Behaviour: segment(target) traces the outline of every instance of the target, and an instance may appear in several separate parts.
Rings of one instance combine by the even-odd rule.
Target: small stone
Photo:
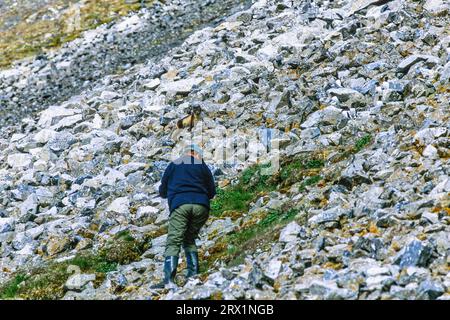
[[[75,138],[71,133],[67,132],[61,132],[56,135],[48,141],[47,146],[53,151],[57,153],[63,152],[65,150],[69,149],[70,146],[76,142]]]
[[[448,62],[447,62],[443,68],[443,69],[440,75],[440,81],[444,83],[450,80],[450,61]]]
[[[71,109],[66,109],[65,107],[61,106],[50,106],[50,107],[43,111],[42,112],[39,120],[38,125],[44,128],[46,127],[50,127],[51,126],[62,118],[64,117],[71,116],[75,114],[75,110]]]
[[[426,280],[422,282],[421,282],[419,286],[418,291],[421,297],[425,299],[435,300],[436,299],[440,296],[445,293],[445,289],[443,285],[441,283],[434,281]]]
[[[51,129],[43,129],[33,136],[33,140],[38,143],[45,144],[57,134],[57,132]]]
[[[449,11],[449,6],[447,2],[443,0],[426,0],[426,1],[424,5],[424,9],[434,14],[438,14],[442,12]]]
[[[35,193],[37,200],[40,205],[47,206],[51,204],[54,199],[54,195],[53,192],[51,192],[49,188],[48,188],[41,187],[36,189]]]
[[[27,136],[24,134],[13,134],[10,140],[11,143],[19,141],[25,137]]]
[[[236,226],[231,220],[228,216],[226,219],[222,219],[214,220],[208,228],[207,227],[206,233],[209,235],[216,235],[214,236],[224,235],[228,234],[235,230]]]
[[[383,90],[383,94],[382,99],[385,102],[390,102],[401,101],[403,98],[405,94],[407,86],[409,82],[408,80],[391,80],[393,81],[388,81],[384,82],[382,86]]]
[[[81,114],[76,114],[76,115],[65,117],[63,118],[59,121],[53,126],[51,127],[54,128],[56,130],[60,130],[66,128],[70,128],[72,127],[83,120],[83,118]]]
[[[272,99],[268,108],[271,112],[275,112],[276,110],[285,106],[292,108],[292,104],[290,96],[290,91],[286,89],[283,93],[275,95]]]
[[[303,140],[309,140],[314,139],[320,136],[321,133],[320,129],[316,127],[311,127],[313,128],[307,128],[301,131],[300,136]]]
[[[107,91],[103,91],[100,96],[101,99],[104,100],[112,100],[116,99],[120,97],[120,94],[116,93],[117,92]]]
[[[366,272],[367,276],[370,277],[378,276],[383,275],[390,275],[390,269],[387,267],[371,267],[373,268],[369,268]]]
[[[27,167],[31,164],[32,158],[33,157],[29,154],[20,153],[14,154],[8,155],[7,160],[8,165],[13,168],[22,168]]]
[[[317,295],[325,299],[330,300],[338,300],[357,299],[357,292],[347,289],[342,288],[338,288],[334,281],[324,281],[314,280],[309,287],[310,294]]]
[[[125,179],[126,178],[124,174],[121,172],[117,170],[111,169],[113,168],[108,168],[108,173],[101,178],[102,185],[103,184],[105,185],[109,185],[113,186],[117,183]]]
[[[165,250],[165,245],[167,237],[167,233],[163,235],[158,237],[151,240],[151,248],[143,255],[146,256],[147,254],[152,255],[163,255]]]
[[[366,281],[367,288],[370,290],[387,290],[394,282],[394,281],[393,277],[384,275],[378,275],[376,276],[372,276],[367,278]]]
[[[415,140],[416,140],[423,145],[429,145],[435,142],[436,139],[443,136],[447,133],[447,129],[444,127],[438,127],[434,128],[425,128],[417,132],[414,136]]]
[[[281,231],[279,239],[280,242],[284,242],[288,243],[289,242],[296,241],[298,238],[299,233],[301,229],[301,227],[294,221],[290,223]]]
[[[20,220],[21,222],[25,222],[29,220],[32,217],[37,214],[38,206],[38,199],[36,195],[32,194],[27,197],[27,198],[20,206]]]
[[[13,231],[14,227],[14,219],[12,218],[0,218],[0,234],[2,233],[6,233],[12,231]]]
[[[398,71],[402,73],[406,73],[413,65],[421,61],[427,60],[422,56],[420,55],[411,55],[404,59],[398,64],[397,69]]]
[[[107,207],[106,211],[110,211],[115,212],[121,214],[128,214],[129,212],[129,208],[130,206],[129,201],[127,197],[121,197],[116,199]]]
[[[47,253],[49,256],[53,256],[67,250],[71,245],[71,241],[69,237],[68,236],[64,236],[62,237],[52,237],[48,242],[46,248],[47,246]]]
[[[89,282],[94,281],[95,281],[97,275],[93,274],[75,274],[71,276],[70,276],[66,282],[65,284],[65,288],[66,290],[75,291],[82,291],[82,290]]]
[[[332,208],[325,211],[320,212],[313,216],[308,220],[308,223],[312,225],[316,225],[334,222],[338,223],[341,216],[346,213],[342,212],[339,208]]]
[[[273,280],[275,280],[278,276],[281,270],[282,262],[276,258],[277,259],[272,259],[265,270],[265,275],[269,278]]]
[[[343,170],[339,183],[340,184],[350,189],[356,186],[364,183],[369,185],[372,182],[370,178],[367,174],[364,168],[363,159],[357,159],[351,163],[348,167]]]
[[[434,146],[430,145],[429,145],[423,150],[422,154],[424,157],[432,159],[437,159],[439,158],[438,151]]]
[[[351,15],[360,11],[372,5],[380,5],[385,3],[385,1],[373,0],[356,0],[350,2],[350,7],[346,12],[347,15]]]
[[[160,88],[161,92],[165,92],[175,94],[187,94],[191,91],[193,86],[196,85],[200,84],[203,80],[202,78],[192,78],[190,79],[185,79],[176,81],[166,82],[162,83],[161,87]]]
[[[158,208],[151,206],[142,206],[144,207],[139,207],[136,213],[136,217],[134,218],[138,219],[147,218],[147,219],[152,218],[156,218],[156,217],[160,210]]]
[[[340,127],[345,125],[348,119],[343,115],[342,110],[335,107],[329,106],[322,110],[319,110],[309,115],[307,119],[301,125],[301,129],[312,127],[317,127],[331,125],[337,125]]]
[[[359,92],[355,90],[348,88],[335,88],[328,90],[329,91],[327,92],[333,96],[336,96],[340,102],[345,104],[349,106],[350,107],[355,107],[355,108],[364,106],[365,104],[365,99],[363,95]]]
[[[421,241],[417,240],[413,240],[399,253],[395,259],[395,264],[398,264],[401,268],[406,267],[413,266],[424,267],[428,265],[431,254],[431,249],[428,245],[424,245]]]
[[[262,288],[265,284],[272,285],[274,284],[274,280],[266,276],[259,266],[255,265],[252,269],[249,275],[249,280],[251,284],[257,288]]]
[[[125,288],[128,284],[127,278],[121,273],[117,271],[113,272],[109,272],[107,276],[108,281],[109,279],[110,285],[110,292],[115,293],[119,292]]]
[[[135,124],[139,121],[139,118],[135,116],[131,115],[133,116],[127,116],[121,119],[120,122],[120,127],[122,130],[126,130],[133,126]]]
[[[155,78],[143,84],[144,87],[148,89],[153,90],[157,88],[160,84],[161,82],[159,78]]]
[[[422,214],[422,218],[426,219],[427,220],[432,223],[437,223],[439,222],[439,218],[437,214],[426,211]]]

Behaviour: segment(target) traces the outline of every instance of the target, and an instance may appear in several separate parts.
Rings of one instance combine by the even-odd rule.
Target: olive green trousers
[[[174,210],[171,214],[169,220],[169,225],[168,234],[166,242],[165,257],[172,256],[179,256],[181,244],[185,250],[191,252],[197,252],[197,247],[195,241],[201,228],[206,222],[209,216],[209,209],[205,206],[197,204],[184,204]]]

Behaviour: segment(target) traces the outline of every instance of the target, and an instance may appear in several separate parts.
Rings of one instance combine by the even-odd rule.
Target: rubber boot
[[[198,253],[195,251],[185,251],[186,260],[187,266],[187,271],[186,278],[189,278],[194,276],[198,274],[199,272],[199,264]]]
[[[165,258],[164,265],[164,278],[161,282],[150,287],[152,289],[160,289],[165,288],[166,285],[170,284],[176,286],[174,279],[175,278],[178,264],[178,256],[169,256]]]

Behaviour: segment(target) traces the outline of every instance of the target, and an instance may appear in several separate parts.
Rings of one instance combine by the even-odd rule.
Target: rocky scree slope
[[[0,69],[5,69],[11,66],[14,61],[35,56],[46,51],[59,48],[63,44],[78,38],[83,31],[94,29],[98,26],[118,19],[129,14],[151,5],[152,0],[145,1],[135,0],[122,1],[118,0],[40,0],[8,1],[0,3],[0,46],[2,53],[0,57]]]
[[[219,25],[196,31],[161,60],[140,65],[118,76],[106,76],[93,88],[4,130],[0,143],[0,235],[1,293],[4,298],[106,299],[448,299],[450,295],[449,120],[450,37],[447,5],[441,1],[283,1],[259,0],[248,9],[232,15]],[[221,189],[213,204],[212,215],[200,237],[202,274],[175,289],[150,290],[148,285],[160,279],[168,212],[166,202],[157,196],[158,181],[171,156],[191,134],[187,129],[176,130],[176,123],[194,105],[202,118],[191,131],[204,130],[204,148],[210,158],[256,134],[275,137],[280,145],[281,170],[271,176],[261,175],[267,158],[250,158],[243,164],[210,162]],[[243,129],[231,139],[223,142],[223,129]],[[255,148],[265,150],[264,139]]]
[[[168,1],[145,1],[146,8],[131,13],[125,18],[103,24],[95,29],[86,31],[79,39],[66,43],[65,37],[73,37],[78,34],[63,30],[53,30],[49,27],[37,25],[37,29],[49,28],[54,34],[51,43],[64,43],[61,49],[43,51],[34,58],[21,60],[15,63],[14,67],[0,72],[0,125],[13,124],[33,112],[40,111],[49,105],[64,101],[84,90],[89,90],[102,77],[109,74],[121,72],[152,58],[156,60],[171,48],[179,44],[195,30],[219,23],[224,16],[250,5],[248,0],[232,0],[218,1],[214,0],[196,1],[187,1],[172,0]],[[85,24],[94,24],[92,16],[104,14],[103,21],[110,18],[100,11],[90,13],[80,27],[86,28]],[[116,7],[120,8],[119,3],[123,6],[144,3],[140,1],[132,0],[128,1],[117,1],[112,4],[110,10]],[[89,4],[93,11],[97,6],[103,8],[108,4],[91,2]],[[25,41],[36,42],[34,38],[28,40],[24,34]]]

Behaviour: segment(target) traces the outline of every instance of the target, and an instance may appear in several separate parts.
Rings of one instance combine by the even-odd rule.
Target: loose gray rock
[[[417,240],[413,240],[403,249],[401,251],[395,259],[395,263],[402,267],[415,266],[419,266],[424,267],[428,265],[431,255],[432,251],[430,247],[422,242]]]

